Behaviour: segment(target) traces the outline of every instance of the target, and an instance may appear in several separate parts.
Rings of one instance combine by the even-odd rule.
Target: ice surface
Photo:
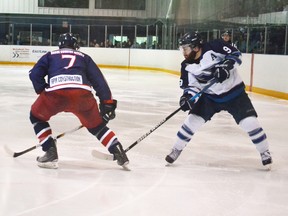
[[[91,156],[91,149],[108,152],[85,128],[67,135],[57,141],[60,160],[58,170],[39,169],[36,164],[36,157],[43,154],[40,148],[16,158],[11,158],[4,150],[3,146],[6,145],[15,152],[29,148],[37,143],[29,118],[30,106],[37,97],[28,78],[29,66],[0,66],[0,91],[1,99],[0,110],[1,122],[0,163],[0,216],[22,216],[46,216],[51,215],[82,216],[123,216],[192,216],[265,216],[286,216],[288,211],[288,147],[287,143],[288,137],[287,129],[288,105],[287,101],[256,94],[249,94],[259,115],[259,120],[268,137],[274,162],[272,171],[266,171],[261,164],[260,156],[246,134],[238,127],[228,113],[222,112],[217,115],[196,134],[173,166],[167,167],[164,159],[174,144],[176,134],[186,115],[183,111],[178,113],[136,146],[128,152],[131,171],[124,171],[115,162],[98,160]],[[178,99],[181,93],[178,87],[178,76],[149,71],[102,69],[115,97],[118,101],[117,118],[109,123],[109,127],[114,130],[124,147],[127,147],[151,129],[178,108]],[[61,113],[50,120],[54,135],[76,128],[81,123],[71,113]]]

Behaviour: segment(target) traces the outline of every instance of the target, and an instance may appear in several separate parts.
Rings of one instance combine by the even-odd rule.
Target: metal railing
[[[38,24],[32,23],[28,24],[18,23],[0,23],[0,44],[15,45],[19,45],[58,46],[58,38],[61,33],[69,32],[73,32],[78,38],[80,46],[85,47],[127,48],[154,49],[178,49],[178,38],[188,31],[192,31],[198,30],[206,41],[222,37],[221,33],[226,30],[225,25],[223,28],[207,27],[204,29],[200,29],[196,26],[183,27],[172,24],[170,25],[160,22],[153,25],[72,25],[64,22],[61,24]],[[267,25],[247,26],[241,27],[237,26],[233,27],[229,26],[232,36],[232,41],[238,48],[241,52],[246,53],[276,54],[281,55],[287,55],[288,51],[287,45],[288,41],[288,24],[284,25]]]

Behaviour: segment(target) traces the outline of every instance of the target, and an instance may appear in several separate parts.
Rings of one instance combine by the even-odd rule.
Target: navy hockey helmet
[[[71,33],[65,33],[60,35],[58,45],[60,49],[63,48],[69,48],[77,50],[80,48],[76,37]]]
[[[201,47],[203,43],[203,39],[202,41],[200,34],[197,32],[191,32],[184,34],[179,40],[179,42],[178,40],[180,46],[187,45],[188,45],[192,48],[197,47],[195,46]]]

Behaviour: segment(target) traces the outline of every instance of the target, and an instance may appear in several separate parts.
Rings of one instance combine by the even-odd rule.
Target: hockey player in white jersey
[[[272,163],[272,159],[269,150],[269,145],[265,133],[257,119],[257,114],[248,96],[245,91],[245,86],[237,71],[237,66],[241,64],[241,53],[236,48],[220,39],[214,40],[210,42],[204,43],[197,32],[185,34],[179,41],[180,48],[182,51],[185,59],[181,64],[181,69],[180,86],[183,90],[183,94],[180,98],[180,106],[183,111],[189,111],[189,113],[177,134],[177,138],[171,153],[166,156],[165,160],[171,164],[178,158],[184,148],[188,143],[199,128],[212,118],[214,114],[222,111],[228,111],[233,117],[236,122],[248,135],[260,154],[263,166],[268,165]],[[193,101],[189,99],[199,92],[208,83],[213,79],[218,81],[207,90],[197,99]]]

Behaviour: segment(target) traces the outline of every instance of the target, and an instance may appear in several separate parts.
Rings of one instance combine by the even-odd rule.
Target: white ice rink
[[[37,143],[29,117],[30,106],[37,97],[28,78],[29,67],[21,66],[0,66],[0,93],[1,97],[0,112],[1,119],[0,166],[0,216],[7,216],[99,216],[251,216],[288,216],[288,101],[278,99],[256,94],[249,94],[259,115],[259,120],[267,134],[274,163],[271,171],[266,171],[261,164],[260,156],[246,134],[235,123],[228,113],[222,112],[217,115],[196,134],[173,166],[167,167],[164,159],[174,143],[177,132],[187,114],[182,111],[178,113],[127,153],[130,160],[130,171],[124,171],[115,162],[96,159],[91,156],[91,150],[95,149],[107,153],[106,149],[85,129],[66,135],[58,140],[59,170],[40,169],[36,164],[36,157],[43,154],[41,148],[12,159],[2,148],[6,144],[14,151],[21,151],[33,146]],[[181,93],[178,87],[178,77],[174,75],[147,71],[103,69],[114,96],[118,101],[117,117],[107,125],[113,129],[125,148],[131,144],[155,126],[171,113],[178,108],[178,100]],[[72,114],[63,113],[52,118],[50,122],[55,136],[80,125],[79,121]]]

